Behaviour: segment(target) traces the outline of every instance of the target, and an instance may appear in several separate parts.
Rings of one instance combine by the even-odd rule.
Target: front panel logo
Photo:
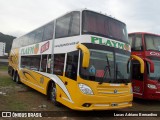
[[[116,94],[118,92],[115,88],[114,93]]]
[[[92,35],[91,40],[91,42],[95,44],[99,44],[104,45],[111,47],[117,48],[129,51],[131,51],[131,49],[130,45],[125,43],[113,40],[109,39],[104,39],[97,37],[93,37]]]

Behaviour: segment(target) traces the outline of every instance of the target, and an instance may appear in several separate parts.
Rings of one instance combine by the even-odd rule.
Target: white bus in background
[[[0,56],[4,56],[5,54],[5,49],[6,43],[0,42]]]

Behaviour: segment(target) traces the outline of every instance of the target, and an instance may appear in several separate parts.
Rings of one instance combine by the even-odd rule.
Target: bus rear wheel
[[[54,82],[51,82],[49,90],[49,99],[52,100],[50,101],[54,103],[54,105],[59,106],[60,104],[61,103],[57,102],[56,97],[57,99],[57,93],[56,86]]]
[[[12,80],[15,81],[16,72],[13,70],[12,73]]]
[[[16,75],[15,82],[19,84],[21,83],[20,80],[20,76],[19,78],[18,72]]]

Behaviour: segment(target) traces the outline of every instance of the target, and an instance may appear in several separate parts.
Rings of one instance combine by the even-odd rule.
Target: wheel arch
[[[47,90],[46,89],[47,99],[49,99],[49,95],[50,89],[52,83],[56,84],[55,81],[54,82],[51,78],[48,83],[46,88]]]

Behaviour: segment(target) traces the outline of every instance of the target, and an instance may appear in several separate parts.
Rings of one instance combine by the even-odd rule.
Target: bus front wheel
[[[53,101],[54,105],[59,106],[60,105],[59,101],[58,103],[56,99],[57,93],[56,86],[54,82],[51,82],[49,90],[49,97],[52,103]]]

